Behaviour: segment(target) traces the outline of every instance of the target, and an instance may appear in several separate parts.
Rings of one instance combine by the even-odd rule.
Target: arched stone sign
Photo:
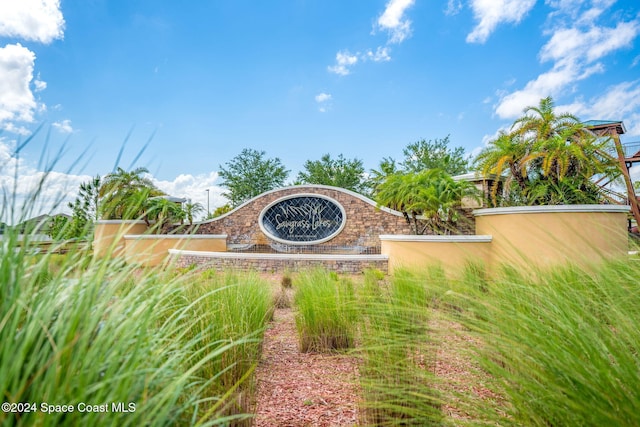
[[[371,254],[380,253],[380,234],[411,234],[411,229],[401,213],[390,209],[377,207],[375,202],[354,192],[336,187],[317,185],[301,185],[272,190],[256,197],[241,205],[225,215],[196,225],[198,234],[228,234],[227,247],[229,251],[237,251],[313,253],[338,253]]]

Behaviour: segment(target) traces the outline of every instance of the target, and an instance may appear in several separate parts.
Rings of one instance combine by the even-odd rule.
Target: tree
[[[435,234],[450,234],[455,231],[455,224],[459,218],[459,208],[464,197],[478,198],[477,189],[469,181],[456,181],[444,170],[436,168],[427,170],[417,173],[400,173],[389,175],[386,180],[379,185],[377,200],[379,204],[402,212],[406,220],[412,227],[415,234],[423,234],[427,229],[431,229]]]
[[[223,215],[229,212],[233,209],[230,204],[226,204],[217,208],[209,215],[207,219],[210,219],[218,217]]]
[[[279,158],[265,159],[266,152],[250,149],[243,149],[241,153],[225,164],[226,168],[221,166],[219,174],[224,180],[222,186],[230,190],[224,194],[229,200],[233,207],[237,206],[246,201],[262,193],[284,185],[285,180],[287,179],[289,172],[282,164]]]
[[[348,189],[361,194],[368,194],[369,186],[364,174],[364,168],[362,160],[356,158],[352,159],[346,159],[341,153],[337,159],[332,159],[330,154],[325,154],[318,160],[313,161],[307,160],[304,165],[304,171],[299,172],[296,183],[327,185]]]
[[[521,140],[520,136],[501,131],[496,139],[490,141],[486,148],[481,151],[475,160],[475,165],[479,169],[483,176],[492,176],[501,177],[506,174],[504,185],[505,192],[509,192],[514,181],[518,186],[518,191],[524,191],[527,186],[527,182],[524,162],[525,162],[530,151],[530,147]],[[499,186],[493,186],[492,196],[494,204],[498,204],[496,192]]]
[[[568,113],[557,114],[554,110],[554,102],[551,96],[540,100],[538,106],[529,106],[524,109],[523,116],[515,120],[511,128],[512,132],[516,133],[533,142],[546,140],[563,132],[567,134],[566,130],[570,130],[569,134],[575,134],[580,135],[588,132],[577,117]]]
[[[94,221],[99,218],[98,206],[99,202],[99,193],[101,186],[101,177],[97,175],[89,181],[81,183],[78,191],[78,195],[73,203],[67,204],[72,210],[72,216],[70,222],[65,227],[65,234],[64,238],[88,238],[92,233]]]
[[[161,197],[152,197],[147,199],[144,204],[145,213],[144,218],[148,225],[150,225],[150,221],[155,221],[154,229],[159,234],[167,234],[173,224],[184,220],[186,213],[179,204],[160,196]]]
[[[449,148],[450,138],[447,136],[442,139],[427,140],[423,139],[408,145],[403,149],[404,159],[400,166],[405,172],[412,173],[418,173],[424,170],[438,168],[443,170],[451,175],[458,175],[468,172],[468,161],[465,157],[464,148],[461,147]]]
[[[148,197],[163,195],[164,193],[155,187],[151,180],[143,176],[149,171],[145,168],[137,168],[131,171],[126,171],[118,166],[116,171],[106,175],[99,190],[100,202],[100,213],[103,218],[108,219],[137,219],[143,214],[144,202]]]
[[[67,216],[57,215],[52,217],[49,221],[47,234],[52,240],[57,241],[62,240],[66,240],[73,237],[71,229],[71,220]]]
[[[205,210],[202,204],[197,202],[193,203],[190,199],[184,206],[184,211],[187,219],[190,225],[192,225],[194,216],[195,215]]]
[[[549,97],[541,100],[538,106],[525,108],[523,117],[517,119],[511,127],[511,133],[503,132],[484,149],[476,158],[475,165],[484,175],[493,174],[505,178],[505,196],[502,202],[511,205],[535,205],[558,204],[596,203],[602,199],[602,192],[593,182],[593,177],[605,175],[615,178],[619,173],[619,167],[614,158],[607,153],[610,149],[611,139],[598,138],[587,129],[577,118],[569,114],[555,114],[553,100]],[[519,185],[515,188],[510,185],[514,180]],[[496,204],[496,194],[492,195]]]

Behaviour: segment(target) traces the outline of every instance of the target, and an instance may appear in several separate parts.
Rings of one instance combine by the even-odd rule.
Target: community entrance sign
[[[296,194],[277,199],[262,210],[259,217],[259,225],[263,232],[270,238],[281,243],[296,245],[323,243],[333,238],[341,231],[345,224],[346,218],[345,210],[336,200],[320,194]]]

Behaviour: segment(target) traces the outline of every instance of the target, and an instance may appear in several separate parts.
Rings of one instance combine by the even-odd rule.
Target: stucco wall
[[[125,244],[124,251],[124,256],[127,262],[139,264],[145,266],[153,266],[160,265],[168,259],[169,249],[178,249],[194,251],[205,251],[222,252],[226,251],[226,235],[212,235],[202,236],[180,235],[124,235]]]
[[[240,206],[231,212],[213,220],[197,224],[197,234],[228,234],[228,245],[243,244],[268,244],[269,240],[260,229],[258,219],[262,210],[272,202],[283,197],[298,193],[318,194],[330,197],[342,205],[346,214],[346,222],[344,228],[337,236],[326,242],[314,246],[321,252],[323,246],[338,246],[353,247],[357,246],[372,247],[380,247],[380,241],[378,235],[383,234],[411,234],[411,229],[401,213],[377,208],[374,202],[368,201],[364,197],[350,191],[332,187],[304,185],[284,188],[265,193]]]
[[[447,275],[451,277],[461,272],[467,264],[489,265],[492,236],[410,236],[384,235],[380,237],[382,242],[381,253],[389,256],[389,273],[400,267],[415,268],[423,268],[431,266],[441,266]]]
[[[144,233],[148,227],[144,221],[124,220],[101,220],[96,223],[94,231],[93,251],[96,256],[103,257],[107,255],[114,257],[121,255],[125,246],[124,235],[139,235]]]
[[[565,264],[569,262],[587,266],[594,265],[605,259],[627,256],[628,247],[627,226],[626,222],[628,207],[622,206],[594,205],[575,205],[571,206],[547,206],[483,209],[475,211],[477,234],[493,235],[490,264],[493,269],[507,263],[526,268],[542,268]]]

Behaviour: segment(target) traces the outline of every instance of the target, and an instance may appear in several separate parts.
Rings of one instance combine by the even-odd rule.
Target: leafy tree
[[[65,238],[88,238],[92,233],[94,221],[98,219],[99,192],[101,185],[101,176],[96,176],[89,181],[81,183],[79,187],[78,195],[73,203],[67,204],[72,210],[72,216]]]
[[[456,181],[444,170],[438,168],[425,170],[421,172],[404,174],[400,173],[389,175],[386,180],[379,185],[377,196],[378,205],[383,205],[402,212],[416,234],[423,234],[428,229],[437,234],[450,234],[455,232],[455,224],[459,218],[459,208],[464,197],[471,197],[478,198],[476,187],[467,181]]]
[[[598,138],[587,129],[577,118],[569,114],[555,114],[553,100],[549,97],[541,100],[538,106],[525,108],[523,116],[515,121],[509,133],[503,132],[484,149],[476,159],[475,165],[484,175],[494,174],[505,178],[505,196],[502,202],[511,205],[527,204],[532,205],[589,203],[597,203],[602,197],[601,191],[594,183],[592,178],[604,175],[614,177],[619,174],[619,167],[614,158],[607,153],[610,149],[611,139]],[[510,186],[513,181],[517,182],[517,187]],[[492,199],[497,203],[495,192]]]
[[[51,218],[48,224],[48,229],[47,234],[52,240],[56,241],[61,240],[65,240],[72,237],[71,226],[71,220],[66,216],[60,215],[56,215]]]
[[[147,198],[165,194],[156,188],[150,180],[144,176],[149,171],[145,168],[137,168],[131,171],[127,171],[119,167],[116,171],[106,175],[99,189],[100,203],[100,212],[102,217],[106,219],[135,219],[140,218],[143,213],[144,202]]]
[[[403,151],[404,159],[401,165],[402,170],[408,173],[418,173],[424,170],[438,168],[443,170],[451,175],[457,175],[462,174],[468,171],[468,161],[465,157],[464,148],[460,147],[450,148],[449,146],[450,142],[449,135],[442,139],[427,140],[423,139],[406,146]]]
[[[363,194],[368,194],[369,186],[364,174],[364,168],[362,160],[358,159],[346,159],[341,153],[337,159],[332,159],[330,154],[325,154],[318,160],[313,161],[307,160],[304,165],[304,171],[299,172],[296,183],[328,185],[348,189]]]
[[[241,153],[225,164],[226,168],[221,166],[219,174],[224,180],[222,186],[226,187],[229,191],[224,194],[229,200],[233,207],[237,206],[246,201],[262,193],[284,185],[284,183],[288,176],[289,172],[282,164],[279,158],[265,159],[266,152],[250,149],[243,149]]]
[[[229,212],[233,209],[231,205],[230,204],[226,204],[217,208],[209,215],[207,219],[210,219],[218,217],[223,215]]]

